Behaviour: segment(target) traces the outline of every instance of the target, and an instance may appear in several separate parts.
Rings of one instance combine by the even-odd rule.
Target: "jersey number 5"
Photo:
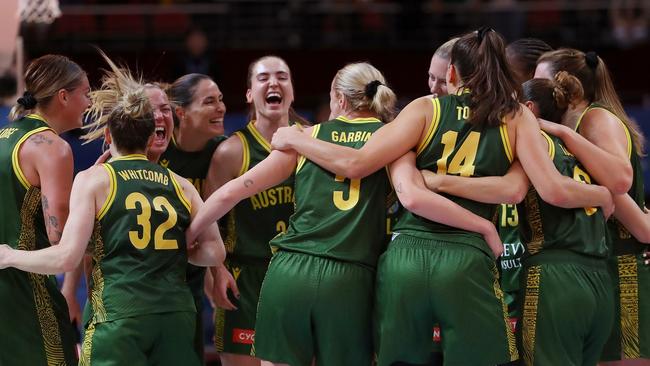
[[[139,205],[140,212],[137,216],[137,223],[142,229],[142,236],[136,231],[129,231],[128,235],[132,245],[138,249],[143,249],[147,247],[151,240],[151,213],[152,206],[147,198],[141,193],[137,192],[133,192],[126,197],[125,204],[127,210],[139,209],[136,205]],[[177,213],[174,208],[164,196],[156,196],[152,201],[154,210],[160,212],[165,211],[169,214],[167,220],[156,228],[154,234],[154,248],[157,250],[178,249],[178,242],[174,239],[164,239],[165,232],[176,225],[177,219]]]
[[[360,187],[361,179],[350,179],[349,191],[347,200],[344,197],[344,191],[333,191],[333,201],[335,205],[338,209],[342,211],[346,211],[351,209],[359,202]],[[338,175],[334,178],[336,182],[344,182],[347,178]]]

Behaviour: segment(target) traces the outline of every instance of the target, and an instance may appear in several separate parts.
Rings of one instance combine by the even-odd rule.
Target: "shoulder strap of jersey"
[[[432,119],[424,139],[421,142],[418,146],[416,153],[418,155],[428,146],[432,139],[438,127],[441,115],[440,110],[441,112],[441,107],[439,98],[433,98],[431,99],[433,111],[432,115]]]

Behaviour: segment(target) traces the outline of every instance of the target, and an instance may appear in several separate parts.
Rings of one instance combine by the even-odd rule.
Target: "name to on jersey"
[[[127,181],[133,179],[141,180],[145,180],[157,183],[164,185],[168,185],[169,181],[169,177],[162,173],[144,169],[132,170],[134,169],[126,169],[117,172],[123,180]]]
[[[7,128],[3,129],[0,129],[0,139],[4,139],[9,138],[12,134],[18,130],[18,128]]]
[[[368,141],[372,134],[371,132],[365,131],[347,132],[331,131],[331,138],[333,142],[357,142],[361,141],[365,142]]]
[[[294,197],[293,188],[289,186],[280,186],[271,188],[250,197],[251,205],[252,203],[253,210],[257,210],[281,204],[289,203],[293,203],[295,201]]]

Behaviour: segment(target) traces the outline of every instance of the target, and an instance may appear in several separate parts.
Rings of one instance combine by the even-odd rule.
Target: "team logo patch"
[[[234,328],[233,331],[232,337],[232,341],[233,343],[244,344],[253,344],[254,342],[255,331],[251,329],[244,329]]]

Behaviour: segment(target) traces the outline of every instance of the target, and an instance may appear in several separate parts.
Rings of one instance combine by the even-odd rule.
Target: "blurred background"
[[[93,86],[97,86],[104,64],[93,46],[98,46],[116,61],[126,64],[149,81],[171,82],[179,76],[191,72],[207,73],[217,82],[224,95],[226,107],[226,130],[231,133],[248,121],[245,99],[247,69],[250,62],[263,55],[274,54],[284,58],[291,68],[296,96],[294,106],[306,119],[316,122],[327,120],[330,83],[336,71],[348,62],[369,61],[383,72],[403,104],[416,97],[429,94],[427,83],[429,62],[434,50],[451,37],[487,24],[498,31],[509,41],[524,37],[540,38],[555,48],[565,46],[596,52],[607,62],[619,95],[629,113],[650,137],[650,73],[647,66],[650,60],[649,24],[650,18],[650,0],[406,0],[402,1],[390,0],[235,0],[212,1],[168,0],[59,0],[60,15],[51,24],[22,22],[19,27],[22,55],[15,61],[20,64],[47,53],[60,53],[72,58],[86,70]],[[13,104],[20,84],[15,67],[0,73],[0,103],[6,107]],[[85,154],[74,133],[69,139],[75,148],[76,170],[82,169],[93,161],[98,148],[89,147]],[[31,12],[39,11],[35,3],[50,4],[51,0],[19,0],[32,7]],[[643,162],[646,173],[646,194],[650,193],[647,157]],[[211,343],[212,329],[206,329],[206,343]],[[205,313],[206,325],[211,324],[211,313]],[[1,114],[0,121],[6,118],[6,109]],[[2,11],[8,10],[3,0]]]

